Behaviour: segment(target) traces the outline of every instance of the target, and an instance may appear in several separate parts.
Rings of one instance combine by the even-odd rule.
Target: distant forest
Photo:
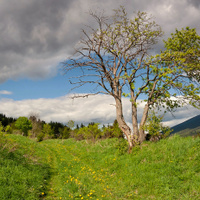
[[[41,120],[36,116],[33,115],[28,117],[20,117],[18,118],[8,117],[4,114],[0,114],[0,125],[5,133],[12,134],[20,134],[32,138],[36,138],[38,142],[39,142],[45,139],[61,139],[74,138],[78,140],[89,139],[95,141],[98,139],[112,138],[115,137],[119,138],[123,138],[123,134],[118,125],[117,120],[113,121],[113,125],[104,126],[104,125],[100,128],[98,123],[92,122],[86,126],[81,123],[81,125],[75,125],[75,122],[71,120],[65,124],[58,122],[53,122],[47,123]]]

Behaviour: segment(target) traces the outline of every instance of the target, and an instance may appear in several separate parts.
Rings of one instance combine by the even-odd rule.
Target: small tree
[[[9,125],[8,124],[5,128],[5,133],[7,133],[11,134],[13,131],[11,126]]]
[[[163,125],[162,122],[164,116],[157,116],[155,111],[154,110],[149,113],[146,124],[145,123],[144,129],[147,133],[149,138],[148,139],[152,141],[156,141],[162,138],[169,136],[170,133],[172,132],[170,128],[166,126]]]
[[[80,46],[76,49],[76,53],[73,57],[65,63],[65,68],[66,72],[73,70],[81,72],[80,76],[72,77],[70,82],[76,86],[74,88],[80,87],[86,84],[93,84],[98,86],[104,90],[97,90],[96,94],[101,93],[110,95],[115,99],[116,107],[116,117],[120,128],[126,136],[129,144],[129,153],[135,144],[141,143],[147,138],[143,128],[147,120],[149,109],[155,106],[162,106],[171,111],[182,104],[186,98],[191,103],[197,103],[200,99],[198,95],[200,90],[196,83],[186,71],[186,67],[192,63],[199,62],[199,54],[191,59],[186,59],[196,52],[195,45],[191,46],[190,51],[181,52],[180,49],[174,49],[169,45],[170,41],[165,42],[166,50],[157,55],[151,56],[153,46],[157,43],[158,39],[164,34],[161,29],[146,12],[138,12],[133,19],[129,19],[124,8],[120,7],[112,17],[107,17],[93,13],[91,15],[97,22],[98,28],[89,27],[89,30],[83,30],[83,37],[80,42]],[[130,102],[132,114],[132,131],[124,119],[122,100],[123,95],[130,98]],[[138,120],[138,97],[144,97],[145,104],[140,124]],[[189,38],[184,38],[183,42],[188,43],[191,39],[189,34]]]
[[[37,135],[41,133],[42,129],[42,122],[39,118],[39,114],[35,113],[31,113],[29,119],[31,122],[32,126],[32,130],[30,131],[31,137],[35,137],[33,138],[37,137]]]
[[[92,140],[93,142],[97,141],[95,140],[101,137],[101,131],[98,126],[100,124],[96,123],[92,123],[90,124],[86,127],[81,128],[77,131],[76,136],[75,134],[76,139],[80,140],[83,139]]]
[[[30,119],[29,121],[27,117],[19,117],[15,123],[16,128],[20,130],[21,132],[22,130],[22,134],[26,136],[28,135],[28,130],[31,130],[32,129],[32,125]]]
[[[64,139],[68,139],[70,136],[70,134],[72,130],[67,126],[66,126],[60,130],[60,138]]]
[[[54,135],[54,130],[52,129],[50,124],[45,124],[43,125],[42,134],[45,136],[43,137],[52,138]]]
[[[117,120],[114,120],[114,122],[112,126],[106,126],[108,127],[103,126],[102,131],[102,137],[105,138],[112,138],[114,137],[119,138],[123,138],[123,133],[121,129],[119,127]]]
[[[71,129],[73,129],[75,125],[75,122],[72,120],[70,120],[67,122],[67,126]]]
[[[1,121],[0,122],[0,134],[4,134],[3,133],[4,128]]]

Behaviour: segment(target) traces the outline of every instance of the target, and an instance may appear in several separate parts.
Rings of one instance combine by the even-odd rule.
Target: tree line
[[[82,123],[76,126],[74,120],[70,120],[65,124],[58,122],[54,122],[52,121],[48,123],[42,120],[37,115],[31,115],[28,117],[18,117],[20,118],[7,117],[3,114],[0,114],[0,122],[1,130],[8,134],[19,134],[27,137],[34,138],[39,142],[40,142],[46,139],[63,139],[74,138],[77,140],[89,140],[94,142],[100,139],[114,138],[118,138],[127,139],[126,136],[120,128],[117,120],[114,120],[113,124],[105,126],[94,122],[90,122],[87,126]],[[156,112],[152,111],[148,118],[145,126],[143,127],[146,133],[147,140],[153,141],[157,141],[170,135],[172,131],[169,127],[163,125],[162,122],[163,116],[158,116]]]
[[[36,138],[38,142],[39,142],[45,139],[63,139],[74,138],[77,140],[91,140],[94,142],[99,139],[111,138],[115,137],[119,138],[123,138],[123,133],[118,125],[117,120],[114,121],[112,125],[102,126],[98,123],[92,122],[85,126],[82,122],[80,126],[77,124],[75,127],[75,123],[72,119],[65,124],[58,122],[52,122],[47,123],[41,120],[37,116],[33,115],[26,117],[18,117],[20,118],[7,117],[3,114],[0,114],[0,126],[3,127],[3,131],[8,134],[18,134],[32,138]]]

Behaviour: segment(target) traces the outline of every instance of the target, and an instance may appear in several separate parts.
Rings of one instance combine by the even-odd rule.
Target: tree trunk
[[[139,139],[140,143],[141,143],[146,140],[146,135],[144,131],[144,126],[146,122],[148,116],[149,106],[150,105],[146,104],[144,109],[142,118],[140,123],[139,130]]]
[[[119,127],[125,135],[127,139],[129,146],[128,153],[130,153],[133,147],[133,141],[131,136],[132,136],[130,127],[127,125],[124,119],[122,107],[122,103],[121,99],[117,98],[115,98],[116,106],[116,113],[117,121],[119,125]]]
[[[137,117],[137,111],[136,102],[132,102],[132,120],[133,132],[134,138],[136,141],[134,142],[138,142],[139,136],[138,122]]]

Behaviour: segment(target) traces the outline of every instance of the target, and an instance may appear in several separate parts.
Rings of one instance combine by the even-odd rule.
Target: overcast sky
[[[93,22],[88,14],[88,10],[104,10],[107,15],[112,14],[112,10],[117,8],[121,5],[125,6],[130,18],[136,10],[145,11],[153,15],[155,20],[162,28],[165,33],[164,38],[167,38],[176,28],[180,29],[189,26],[197,29],[198,34],[200,34],[200,0],[100,0],[7,0],[0,0],[0,99],[0,112],[10,116],[25,116],[34,111],[40,114],[41,118],[45,120],[51,120],[65,122],[72,119],[78,122],[84,121],[86,123],[92,121],[96,121],[104,123],[109,123],[115,119],[115,114],[114,107],[110,105],[113,101],[112,98],[101,95],[95,98],[84,99],[84,101],[78,100],[73,101],[67,96],[69,91],[69,86],[67,82],[67,77],[64,77],[59,69],[59,63],[68,58],[73,52],[73,47],[79,42],[81,30],[87,24],[93,25]],[[168,124],[173,125],[193,116],[200,114],[200,112],[192,108],[187,109],[183,108],[176,112],[174,119],[167,115],[165,119],[168,121]],[[130,121],[129,107],[126,106],[126,117]],[[158,46],[162,47],[162,40]]]

